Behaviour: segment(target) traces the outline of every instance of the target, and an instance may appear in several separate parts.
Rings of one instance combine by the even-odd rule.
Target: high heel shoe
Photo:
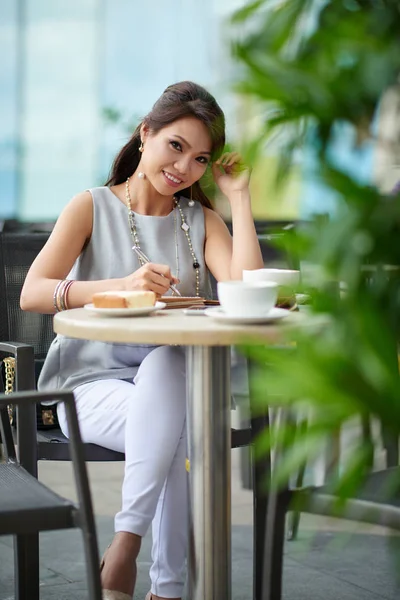
[[[133,597],[130,595],[116,590],[102,589],[102,600],[133,600]],[[111,545],[110,544],[104,553],[100,563],[100,574],[104,567],[106,555]],[[151,595],[149,599],[151,600]]]
[[[119,591],[103,589],[102,592],[102,600],[132,600],[132,596],[128,594]]]

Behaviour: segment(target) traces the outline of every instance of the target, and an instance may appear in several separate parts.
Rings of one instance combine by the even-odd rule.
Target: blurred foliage
[[[355,144],[359,146],[373,138],[372,123],[383,92],[398,79],[400,71],[400,3],[396,0],[280,0],[260,0],[247,5],[232,17],[232,29],[238,32],[232,49],[241,75],[236,90],[253,99],[262,108],[263,126],[248,148],[249,158],[257,157],[271,140],[281,139],[277,183],[284,181],[295,155],[304,148],[311,131],[316,157],[316,170],[323,183],[337,196],[337,209],[331,218],[318,217],[287,235],[285,242],[301,260],[303,285],[312,292],[314,328],[307,325],[291,333],[287,341],[296,343],[296,351],[250,346],[246,351],[256,361],[258,375],[252,380],[258,409],[262,412],[268,405],[288,406],[313,417],[308,429],[300,434],[291,425],[264,433],[257,451],[265,452],[278,442],[284,452],[277,473],[280,482],[293,475],[304,461],[316,458],[345,423],[354,418],[376,418],[386,430],[398,436],[400,429],[400,395],[397,354],[400,324],[400,243],[400,196],[384,197],[372,186],[361,184],[356,177],[339,168],[333,161],[329,149],[343,123],[355,132]],[[343,495],[353,495],[371,462],[372,447],[360,438],[336,481],[336,491]]]
[[[118,128],[119,129],[128,136],[131,136],[139,123],[141,122],[141,117],[137,114],[133,114],[127,115],[123,113],[120,109],[113,107],[109,106],[105,106],[102,110],[102,119],[105,125]]]

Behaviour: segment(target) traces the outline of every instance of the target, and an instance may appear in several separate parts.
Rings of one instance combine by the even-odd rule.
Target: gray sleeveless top
[[[73,389],[81,384],[103,379],[132,379],[136,374],[141,361],[155,346],[115,344],[74,339],[57,335],[50,348],[38,382],[39,390],[47,390],[65,388]],[[93,228],[90,240],[73,266],[68,278],[82,281],[121,278],[130,274],[140,267],[136,254],[131,249],[133,244],[129,227],[127,208],[107,186],[90,189],[93,201]],[[178,287],[183,296],[195,296],[195,271],[186,236],[181,227],[181,218],[178,210],[174,209],[169,215],[161,217],[148,216],[135,213],[135,221],[141,248],[151,261],[169,265],[173,274],[178,276],[181,282]],[[197,201],[193,207],[188,206],[188,200],[181,197],[180,204],[190,229],[190,235],[194,251],[200,266],[200,296],[210,296],[210,281],[204,258],[205,229],[203,208]]]

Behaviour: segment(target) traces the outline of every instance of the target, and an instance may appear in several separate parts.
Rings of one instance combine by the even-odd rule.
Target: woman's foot
[[[136,561],[141,545],[141,537],[127,532],[118,532],[115,536],[112,543],[106,551],[101,564],[101,582],[103,590],[108,590],[104,593],[104,597],[107,598],[107,593],[114,591],[123,593],[132,599],[136,580]]]

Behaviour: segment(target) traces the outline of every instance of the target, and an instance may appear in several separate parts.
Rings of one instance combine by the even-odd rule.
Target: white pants
[[[153,538],[151,577],[153,594],[165,597],[181,597],[184,583],[184,571],[187,543],[187,475],[185,466],[186,452],[186,386],[184,350],[178,347],[161,346],[151,351],[143,361],[133,382],[117,380],[103,380],[84,384],[74,390],[78,415],[83,441],[125,453],[125,472],[122,490],[122,508],[115,518],[115,532],[124,531],[144,536],[151,522]],[[58,413],[62,431],[68,436],[64,404],[59,404]]]

